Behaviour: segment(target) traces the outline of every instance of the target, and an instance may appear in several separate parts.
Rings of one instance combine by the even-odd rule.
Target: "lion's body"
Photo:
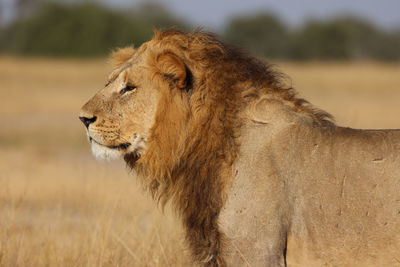
[[[155,38],[135,51],[128,49],[115,55],[116,67],[107,86],[83,107],[82,118],[97,154],[110,155],[109,149],[123,156],[128,164],[138,175],[153,195],[164,203],[170,199],[182,219],[194,261],[206,266],[365,266],[392,266],[400,263],[400,131],[363,131],[337,127],[326,113],[314,108],[304,100],[297,98],[293,89],[280,82],[279,74],[257,60],[223,44],[210,35],[197,32],[188,34],[169,31],[157,34]],[[125,94],[133,88],[130,84],[136,84],[134,93]]]
[[[230,258],[229,266],[245,266],[246,262],[251,266],[277,266],[284,264],[285,251],[287,266],[398,266],[400,257],[400,131],[365,131],[342,128],[334,126],[326,128],[314,127],[296,114],[276,105],[268,105],[268,101],[261,101],[264,111],[246,114],[247,122],[242,135],[240,154],[233,167],[234,176],[232,187],[220,216],[221,229],[228,236],[232,243],[229,247]]]

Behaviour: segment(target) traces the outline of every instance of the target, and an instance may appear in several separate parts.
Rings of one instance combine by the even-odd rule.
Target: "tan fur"
[[[176,31],[156,32],[154,38],[137,49],[128,57],[125,51],[115,53],[117,63],[109,78],[108,85],[92,98],[82,109],[81,117],[97,118],[87,129],[99,157],[114,153],[124,157],[129,166],[135,171],[154,197],[164,204],[170,199],[181,217],[187,233],[187,238],[195,263],[206,266],[327,266],[393,266],[400,263],[400,192],[400,131],[364,131],[337,127],[329,114],[314,108],[306,101],[298,98],[292,88],[286,86],[280,74],[258,60],[224,44],[211,35],[202,32],[184,33]]]

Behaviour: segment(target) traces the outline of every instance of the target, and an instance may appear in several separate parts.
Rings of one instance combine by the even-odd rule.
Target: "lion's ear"
[[[134,55],[135,51],[133,47],[130,46],[123,48],[121,48],[111,53],[111,61],[114,68],[116,68],[120,66],[127,61]]]
[[[178,88],[183,89],[187,87],[187,70],[184,63],[183,62],[179,57],[174,54],[170,52],[169,52],[161,54],[157,58],[157,65],[159,69],[166,78],[171,80],[172,79],[175,83]]]

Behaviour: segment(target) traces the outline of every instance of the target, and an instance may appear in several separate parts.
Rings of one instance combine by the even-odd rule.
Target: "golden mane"
[[[160,46],[164,45],[168,47],[172,46],[182,50],[190,58],[196,63],[202,66],[205,66],[204,71],[212,72],[219,71],[218,77],[234,79],[233,83],[251,82],[251,90],[246,91],[247,95],[243,95],[246,97],[258,98],[267,94],[273,94],[284,100],[292,103],[296,111],[305,113],[311,117],[315,123],[322,125],[335,123],[333,116],[322,110],[318,109],[313,106],[306,100],[298,97],[295,89],[290,85],[288,85],[286,75],[274,69],[274,65],[262,61],[246,53],[239,48],[222,42],[213,34],[197,30],[190,33],[186,33],[175,30],[169,30],[165,31],[155,31],[155,35],[154,40],[158,42]],[[220,64],[224,63],[222,68],[216,68],[216,64]],[[216,90],[215,86],[209,90]],[[243,91],[247,88],[242,88]]]
[[[163,153],[161,144],[170,147],[171,151],[164,150],[169,155],[173,150],[170,138],[181,134],[176,133],[175,124],[168,125],[164,122],[190,122],[197,131],[188,135],[191,140],[196,140],[196,152],[200,148],[199,144],[205,142],[196,139],[206,139],[203,132],[212,129],[220,129],[219,137],[223,139],[222,144],[234,137],[234,129],[241,126],[236,116],[238,111],[250,102],[263,96],[273,94],[283,100],[291,103],[294,109],[298,112],[304,113],[312,118],[314,123],[323,126],[333,124],[333,117],[329,114],[312,106],[308,101],[298,97],[294,88],[286,85],[283,74],[273,69],[273,65],[268,65],[254,57],[248,55],[237,48],[223,43],[216,38],[213,34],[196,31],[189,33],[185,33],[175,30],[155,31],[152,46],[167,53],[171,52],[183,57],[186,65],[192,67],[188,69],[190,75],[186,90],[190,93],[190,103],[195,105],[194,110],[202,116],[195,116],[196,113],[188,115],[189,111],[180,109],[189,109],[189,106],[182,105],[178,106],[166,101],[160,103],[158,111],[159,118],[155,123],[152,134],[154,139],[158,129],[162,129],[157,141],[167,138],[167,140],[157,145]],[[174,161],[172,157],[167,157],[163,154],[158,154],[159,161],[145,167],[154,166],[158,169],[151,172],[156,178],[151,184],[150,188],[153,194],[166,202],[173,194],[174,189],[170,192],[169,184],[160,183],[158,179],[163,176],[171,176],[176,166],[171,162],[166,165],[165,158]],[[187,148],[192,156],[191,141],[186,144],[179,144],[180,153],[176,154],[179,158]],[[192,72],[201,73],[201,77],[194,77]],[[172,98],[171,92],[167,91],[168,96],[164,99]],[[246,88],[241,87],[246,83],[250,85]],[[213,121],[212,118],[218,118],[218,121]],[[224,149],[229,152],[231,148]],[[166,135],[165,132],[172,132]]]

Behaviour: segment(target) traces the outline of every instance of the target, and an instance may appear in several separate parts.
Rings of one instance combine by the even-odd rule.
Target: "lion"
[[[136,49],[129,47],[115,51],[112,56],[114,68],[105,87],[82,107],[80,118],[85,125],[93,154],[102,159],[123,158],[156,200],[163,205],[170,201],[183,223],[193,262],[202,266],[400,266],[400,130],[360,130],[336,126],[332,116],[298,97],[294,89],[287,85],[282,74],[266,63],[220,41],[212,34],[201,31],[186,33],[175,30],[155,31],[154,38]]]

